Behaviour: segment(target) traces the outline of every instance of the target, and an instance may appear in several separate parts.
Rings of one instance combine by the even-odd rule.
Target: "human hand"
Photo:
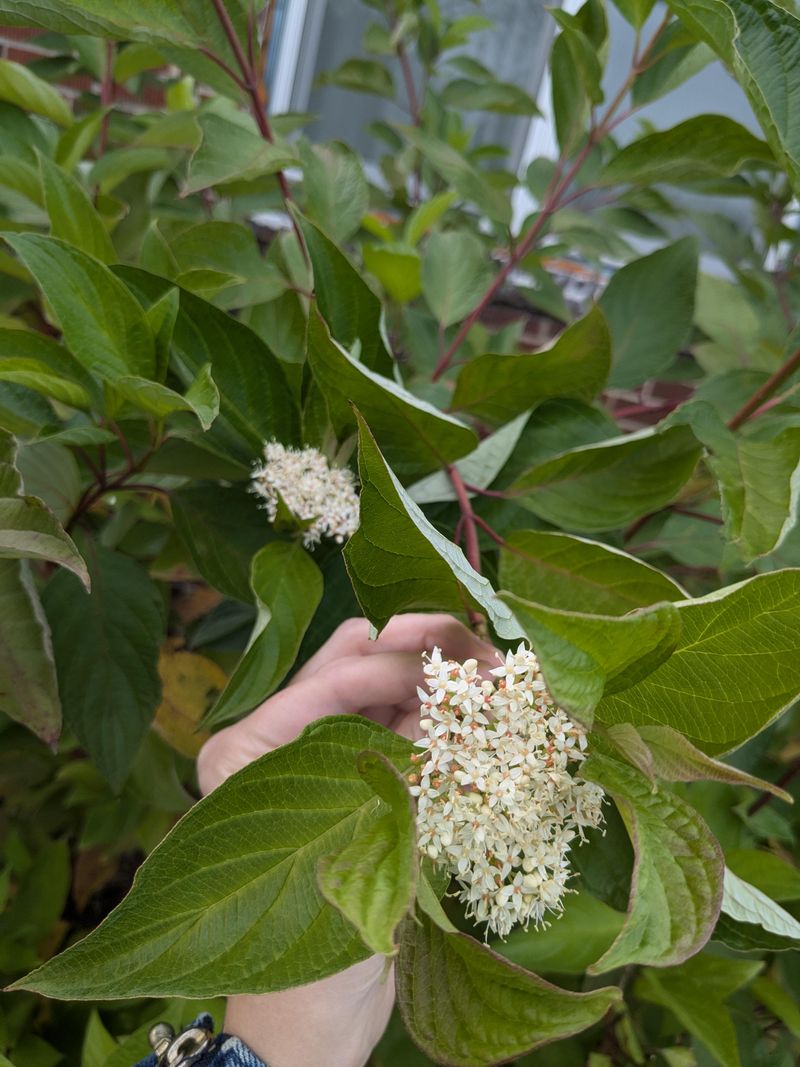
[[[232,774],[265,753],[293,740],[310,722],[331,714],[358,713],[411,739],[420,736],[417,686],[423,683],[421,652],[439,646],[446,657],[462,660],[473,658],[494,667],[494,649],[453,618],[445,615],[409,614],[393,617],[377,641],[369,641],[369,625],[365,619],[351,619],[341,625],[321,649],[301,669],[289,684],[241,721],[220,731],[207,741],[198,757],[198,778],[203,794],[210,792]],[[376,956],[312,984],[268,994],[229,997],[225,1029],[241,1038],[272,1067],[362,1067],[386,1027],[394,1001],[394,970],[386,971],[384,957]]]

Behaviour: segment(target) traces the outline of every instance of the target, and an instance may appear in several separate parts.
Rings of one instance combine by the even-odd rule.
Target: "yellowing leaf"
[[[158,669],[162,684],[162,700],[156,712],[154,723],[155,730],[170,746],[183,755],[194,759],[209,735],[208,731],[198,731],[197,726],[227,682],[227,678],[223,670],[213,661],[195,653],[164,648],[159,658]]]

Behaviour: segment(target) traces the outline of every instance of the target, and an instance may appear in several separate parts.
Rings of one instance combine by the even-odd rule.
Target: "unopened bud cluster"
[[[420,849],[455,876],[469,917],[486,924],[487,931],[506,937],[515,924],[543,925],[546,912],[561,912],[570,874],[569,853],[573,844],[584,841],[584,830],[602,823],[603,789],[570,772],[585,758],[586,736],[582,728],[573,724],[548,693],[535,655],[522,644],[485,680],[479,675],[477,661],[456,662],[443,659],[438,648],[425,658],[424,672],[429,693],[419,689],[424,737],[415,744],[425,751],[413,757],[418,769],[410,777],[418,805],[417,824]]]
[[[348,539],[359,526],[359,499],[356,491],[354,474],[348,469],[331,467],[323,454],[311,446],[298,449],[272,441],[264,445],[265,462],[254,467],[250,489],[264,501],[264,506],[271,522],[276,519],[279,497],[298,520],[310,523],[303,532],[303,543],[307,548],[317,544],[324,535],[340,543]]]

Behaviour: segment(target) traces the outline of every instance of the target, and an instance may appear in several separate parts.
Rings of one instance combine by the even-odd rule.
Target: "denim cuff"
[[[256,1056],[239,1038],[222,1033],[215,1038],[210,1048],[194,1063],[192,1067],[267,1067],[263,1060]],[[213,1030],[213,1021],[208,1014],[203,1014],[190,1025]],[[156,1057],[154,1053],[138,1063],[135,1067],[157,1067]]]

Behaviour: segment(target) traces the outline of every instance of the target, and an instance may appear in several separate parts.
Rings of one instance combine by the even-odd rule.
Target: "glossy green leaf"
[[[100,217],[83,188],[75,178],[45,156],[40,154],[39,163],[46,208],[50,218],[52,235],[105,263],[114,262],[117,258],[107,231]]]
[[[588,969],[592,973],[600,973],[632,963],[671,968],[698,952],[709,939],[719,914],[723,890],[724,859],[718,843],[697,811],[675,794],[663,788],[654,794],[647,778],[632,768],[606,757],[593,755],[583,768],[585,777],[598,781],[614,800],[624,821],[634,847],[635,859],[627,917],[619,935],[604,955]]]
[[[62,716],[49,630],[35,587],[24,561],[0,558],[0,710],[11,718],[24,724],[46,743],[53,744],[60,733]]]
[[[626,388],[639,385],[669,368],[675,360],[691,329],[697,273],[698,248],[694,238],[687,237],[628,264],[615,272],[598,303],[607,317],[612,339],[613,360],[609,381],[610,386]]]
[[[791,795],[784,790],[762,779],[712,758],[695,747],[690,741],[677,731],[667,726],[641,725],[638,732],[650,752],[654,775],[668,782],[718,781],[765,791],[788,803],[792,802]]]
[[[716,958],[706,955],[699,955],[677,968],[666,970],[645,970],[635,984],[635,993],[644,999],[667,1008],[679,1022],[709,1050],[720,1067],[741,1067],[736,1032],[726,1000],[738,989],[754,978],[763,965],[759,962]]]
[[[318,879],[323,894],[356,928],[367,947],[378,953],[393,955],[397,952],[395,930],[414,903],[419,857],[416,840],[416,813],[406,782],[391,762],[381,753],[367,750],[358,755],[356,763],[359,774],[388,807],[387,813],[371,823],[340,851],[323,858],[318,865]]]
[[[493,272],[483,244],[477,236],[467,231],[450,231],[434,234],[429,238],[423,255],[421,280],[423,293],[440,326],[444,328],[461,321],[475,308],[491,280]]]
[[[351,404],[355,405],[370,425],[389,463],[403,481],[413,480],[451,463],[472,450],[477,444],[476,434],[469,427],[408,392],[392,380],[381,376],[349,356],[331,337],[318,311],[312,307],[308,324],[308,363],[325,399],[336,432],[341,438],[357,426],[356,417]]]
[[[785,6],[766,0],[667,0],[671,10],[721,57],[732,71],[744,90],[775,155],[783,164],[796,188],[800,183],[800,125],[793,103],[792,79],[787,76],[800,64],[800,20]]]
[[[177,531],[186,544],[197,570],[210,585],[226,595],[250,604],[253,596],[250,584],[251,562],[256,552],[275,537],[264,510],[259,508],[255,498],[242,486],[227,486],[201,482],[178,489],[171,496],[171,506]]]
[[[39,77],[27,67],[7,59],[0,59],[0,100],[13,104],[25,111],[44,116],[61,126],[69,126],[73,120],[70,108],[57,89]]]
[[[619,934],[626,916],[602,902],[584,889],[565,899],[564,910],[546,928],[526,931],[520,928],[513,930],[506,941],[496,944],[495,950],[513,962],[531,971],[564,974],[582,974],[587,968],[604,954]]]
[[[314,290],[320,310],[334,338],[350,351],[358,343],[360,361],[368,368],[387,373],[393,364],[383,339],[381,302],[341,251],[314,223],[296,213],[312,263],[314,278]]]
[[[305,212],[335,243],[342,244],[358,230],[369,206],[369,189],[359,160],[353,153],[338,146],[313,146],[303,141],[300,150],[300,159],[303,169],[303,186],[305,194]]]
[[[500,555],[499,582],[501,588],[523,598],[566,611],[616,616],[662,601],[678,601],[686,595],[677,583],[666,574],[616,548],[589,540],[551,531],[520,530],[510,533]]]
[[[264,441],[274,438],[289,443],[297,439],[299,416],[281,364],[265,342],[252,330],[228,314],[196,296],[180,290],[180,307],[175,324],[172,343],[175,356],[173,367],[188,387],[210,363],[212,378],[220,392],[220,413],[207,437],[225,453],[248,464],[261,451]],[[164,296],[171,286],[169,282],[132,268],[115,268],[119,274],[144,303],[150,304]]]
[[[374,723],[350,716],[314,722],[298,739],[249,764],[191,809],[139,869],[133,891],[97,930],[20,982],[19,986],[75,1000],[168,995],[195,996],[266,992],[310,982],[341,970],[370,954],[348,921],[325,901],[316,886],[315,871],[320,858],[345,847],[356,830],[364,831],[386,811],[357,771],[356,756],[367,748],[382,752],[401,770],[409,764],[410,743]]]
[[[495,423],[504,422],[549,398],[563,396],[589,401],[603,388],[609,371],[612,342],[603,313],[595,308],[582,319],[568,327],[555,341],[550,348],[536,353],[513,355],[482,355],[466,364],[459,374],[452,403],[453,410],[467,410],[479,417]]]
[[[94,544],[87,560],[92,581],[92,593],[84,592],[74,577],[62,571],[49,580],[42,600],[51,628],[64,716],[95,763],[116,790],[120,788],[152,720],[161,694],[157,667],[158,653],[164,634],[164,613],[162,597],[142,566],[124,555]]]
[[[706,178],[736,175],[749,162],[775,166],[775,158],[769,146],[744,127],[727,116],[708,114],[694,117],[667,130],[648,134],[622,148],[608,163],[599,178],[605,184],[631,183],[644,185],[655,182],[678,184],[685,182],[690,183]]]
[[[251,566],[251,585],[258,609],[258,616],[246,651],[237,665],[224,690],[204,721],[205,727],[238,718],[258,705],[276,689],[296,659],[302,638],[319,604],[323,591],[322,573],[305,550],[298,542],[273,541],[258,551],[253,558]]]
[[[359,415],[359,472],[361,484],[360,527],[345,546],[344,554],[349,576],[364,614],[378,629],[382,629],[393,615],[402,611],[431,609],[462,612],[471,604],[486,612],[498,633],[509,638],[521,637],[523,633],[508,607],[497,598],[488,580],[472,568],[461,550],[435,528],[405,491],[385,461],[366,422]]]
[[[16,443],[7,431],[0,431],[0,559],[25,559],[50,561],[73,572],[86,587],[90,584],[86,565],[74,543],[49,508],[37,497],[23,495],[22,479],[15,465]]]
[[[405,1024],[417,1045],[438,1062],[464,1067],[487,1067],[581,1031],[595,1023],[620,1002],[621,994],[614,986],[583,993],[564,991],[506,960],[466,934],[444,932],[425,915],[420,915],[418,923],[408,919],[401,928],[400,954],[396,974],[398,1002]]]
[[[296,165],[297,161],[291,149],[282,142],[271,144],[260,136],[250,115],[225,108],[224,111],[207,111],[197,116],[197,122],[202,134],[202,140],[191,158],[184,192],[191,193],[236,180],[250,180],[262,175],[273,174],[289,166]]]
[[[738,747],[772,721],[796,700],[800,689],[800,663],[796,654],[800,631],[800,570],[786,570],[761,575],[702,597],[675,604],[683,622],[677,651],[655,673],[625,692],[606,697],[597,708],[597,718],[606,723],[630,722],[636,725],[666,725],[680,732],[706,753],[719,753]]]
[[[691,476],[700,455],[700,448],[694,436],[686,427],[678,426],[661,430],[643,430],[596,444],[575,448],[534,467],[517,478],[508,489],[522,505],[543,519],[568,529],[590,532],[617,528],[670,502]]]
[[[154,340],[141,307],[122,282],[96,259],[56,238],[27,233],[5,235],[6,241],[11,245],[34,276],[58,316],[67,346],[84,367],[112,379],[125,373],[151,377],[155,368],[155,351]]]
[[[523,599],[510,593],[500,592],[500,598],[511,607],[537,655],[550,692],[557,703],[575,714],[585,723],[590,723],[593,711],[604,692],[616,692],[629,687],[649,674],[668,658],[676,646],[680,631],[680,620],[674,605],[666,603],[636,609],[624,615],[591,615],[568,611]]]

